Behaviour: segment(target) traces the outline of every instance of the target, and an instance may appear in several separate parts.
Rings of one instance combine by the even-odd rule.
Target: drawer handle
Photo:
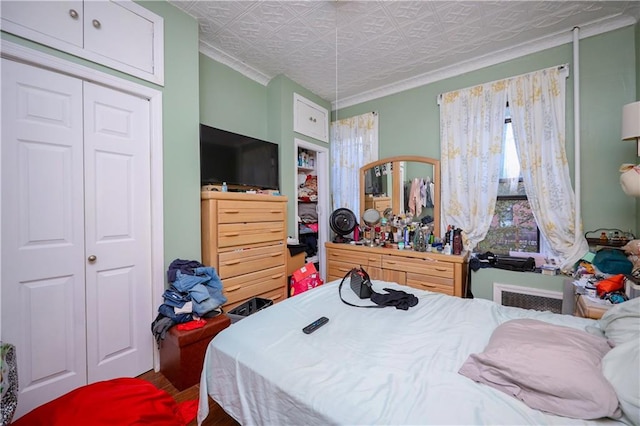
[[[344,268],[339,267],[338,270],[343,271],[343,272],[350,271],[350,269]]]
[[[270,210],[270,213],[274,214],[278,214],[282,211],[280,210]]]
[[[279,229],[271,229],[270,232],[273,233],[281,232],[281,228],[277,228]]]
[[[224,236],[226,237],[230,237],[239,236],[240,234],[236,232],[237,233],[225,233]]]
[[[236,285],[238,286],[231,287],[225,290],[228,292],[231,292],[239,290],[242,286],[240,285]]]
[[[285,275],[282,273],[278,274],[276,274],[271,276],[271,279],[277,279],[282,277]]]
[[[272,301],[273,299],[274,301],[280,299],[281,297],[281,295],[277,295],[277,296],[272,297]]]
[[[445,272],[449,269],[445,268],[442,268],[436,267],[434,268],[436,271]]]
[[[427,284],[425,283],[420,283],[422,286],[430,288],[436,288],[436,286]]]
[[[97,19],[93,19],[92,22],[93,27],[97,29],[100,29],[101,27],[101,23]]]
[[[278,257],[282,255],[282,253],[275,253],[271,254],[271,257]]]
[[[76,10],[72,9],[70,9],[69,12],[69,16],[73,19],[78,19],[79,14],[78,13]]]
[[[240,212],[239,210],[226,210],[222,212],[225,214],[236,214]]]
[[[394,261],[389,261],[388,259],[387,263],[394,265],[397,263]]]
[[[239,259],[237,260],[228,261],[224,262],[225,267],[226,266],[235,265],[240,263],[240,261]]]
[[[377,262],[377,259],[375,258],[369,258],[369,262]]]

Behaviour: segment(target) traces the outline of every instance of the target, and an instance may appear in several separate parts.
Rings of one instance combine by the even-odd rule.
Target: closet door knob
[[[91,263],[95,262],[97,258],[95,255],[91,255],[88,257],[88,261]]]
[[[76,10],[72,9],[70,9],[69,12],[69,16],[73,19],[78,19],[78,15],[79,16]]]
[[[92,22],[94,28],[99,29],[100,29],[101,25],[100,21],[96,20],[98,19],[93,19]]]

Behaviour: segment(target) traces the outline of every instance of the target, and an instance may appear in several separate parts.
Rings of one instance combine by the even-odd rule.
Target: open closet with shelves
[[[305,250],[306,256],[305,263],[316,263],[316,267],[318,268],[319,259],[318,254],[318,233],[319,229],[318,212],[318,178],[316,166],[317,165],[316,152],[298,146],[297,153],[297,203],[298,239],[299,243],[306,246]]]

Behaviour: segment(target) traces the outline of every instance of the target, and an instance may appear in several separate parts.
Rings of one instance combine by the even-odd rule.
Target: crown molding
[[[238,72],[264,86],[266,86],[273,77],[263,73],[232,56],[200,40],[199,45],[199,52],[216,61],[228,66]]]
[[[404,91],[494,65],[544,50],[572,42],[573,37],[572,29],[554,33],[547,36],[448,66],[407,79],[389,84],[332,102],[331,109],[333,111]],[[275,76],[270,76],[250,66],[238,59],[206,43],[199,41],[199,51],[210,58],[229,67],[264,86]],[[638,22],[635,18],[618,14],[613,16],[590,22],[580,26],[580,39],[586,38],[632,25]]]
[[[461,62],[407,79],[393,83],[349,97],[332,102],[332,111],[351,106],[404,91],[494,65],[524,56],[572,42],[573,38],[573,28],[568,31],[557,32],[541,38],[504,49],[485,55]],[[588,23],[579,27],[581,39],[604,33],[635,24],[637,21],[633,17],[617,15]]]

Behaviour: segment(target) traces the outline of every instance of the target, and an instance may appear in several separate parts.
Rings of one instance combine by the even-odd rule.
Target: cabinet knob
[[[73,9],[70,9],[69,12],[69,16],[73,19],[78,19],[78,15],[79,16],[77,11]]]
[[[88,261],[91,263],[95,262],[97,258],[95,255],[91,255],[88,257]]]
[[[315,123],[317,120],[313,117],[309,117],[309,121],[311,121]]]
[[[100,29],[101,27],[101,23],[97,19],[93,19],[92,22],[93,27],[97,29]]]

